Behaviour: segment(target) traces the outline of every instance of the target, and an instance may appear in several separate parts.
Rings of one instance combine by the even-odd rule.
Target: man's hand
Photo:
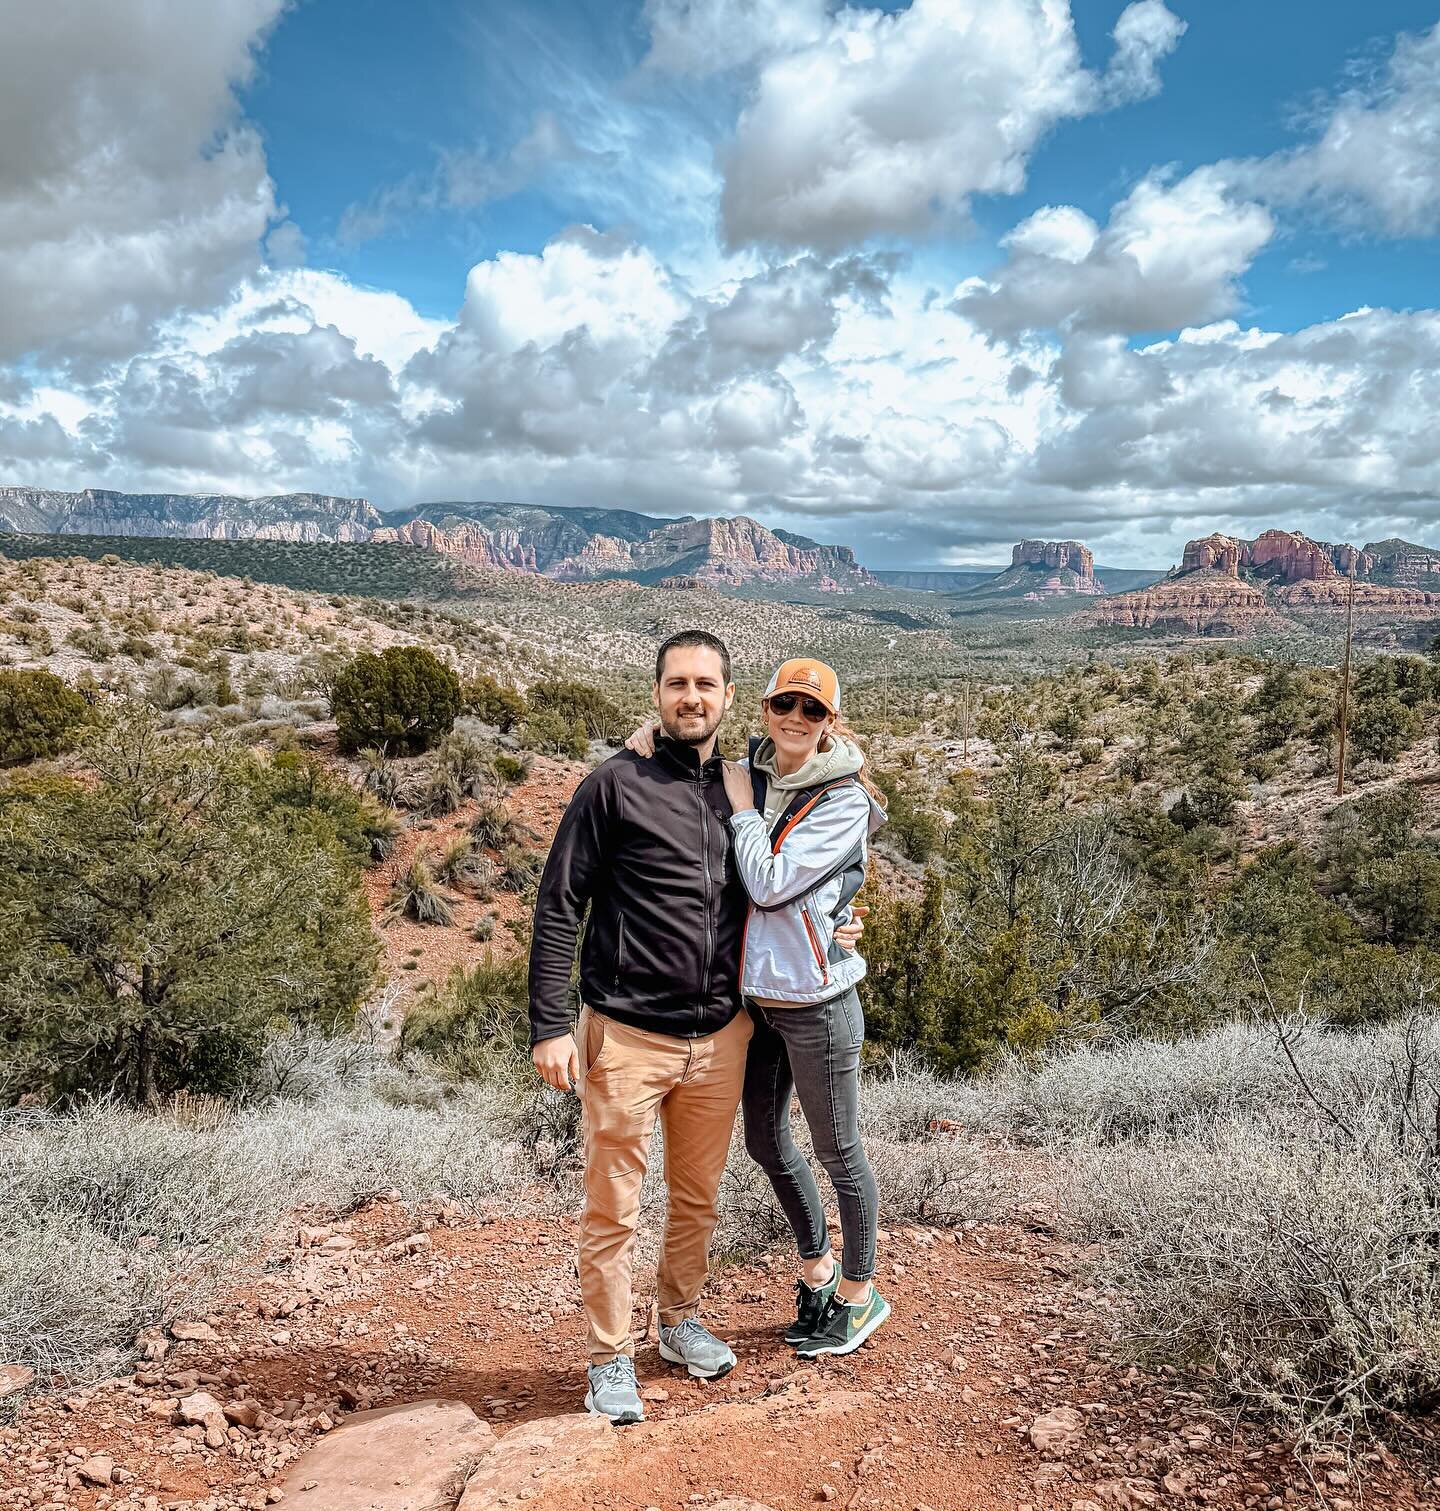
[[[626,748],[646,758],[653,757],[655,750],[655,735],[660,726],[658,719],[650,719],[631,734],[625,742]]]
[[[575,1040],[572,1033],[539,1041],[532,1049],[532,1059],[539,1074],[546,1083],[560,1091],[572,1091],[579,1078],[578,1055]]]
[[[754,809],[753,785],[748,770],[737,763],[727,760],[722,763],[722,772],[724,787],[733,813]]]
[[[864,931],[863,917],[870,910],[866,906],[854,906],[851,910],[851,921],[838,927],[834,933],[834,940],[849,952],[855,950]]]

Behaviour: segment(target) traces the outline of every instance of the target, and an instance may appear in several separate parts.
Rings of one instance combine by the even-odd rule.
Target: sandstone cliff
[[[1153,628],[1200,634],[1243,634],[1289,627],[1342,613],[1349,602],[1352,572],[1355,580],[1355,614],[1362,633],[1390,622],[1440,617],[1440,553],[1394,539],[1358,548],[1314,540],[1298,532],[1271,529],[1251,541],[1218,533],[1186,543],[1180,566],[1154,587],[1113,597],[1090,613],[1090,622],[1121,627]]]
[[[877,585],[875,577],[857,564],[849,548],[823,545],[785,531],[772,531],[750,518],[662,519],[617,512],[473,505],[427,507],[420,516],[375,531],[374,540],[397,541],[461,558],[478,565],[575,581],[629,576],[645,583],[683,577],[701,584],[732,587],[752,583],[801,583],[833,592]]]
[[[1242,581],[1221,569],[1207,568],[1189,572],[1143,590],[1112,596],[1085,613],[1091,623],[1124,628],[1151,629],[1194,634],[1239,635],[1259,630],[1284,628],[1289,621],[1273,607],[1263,586]]]
[[[1369,576],[1375,567],[1375,556],[1348,545],[1315,541],[1298,532],[1271,529],[1250,541],[1216,533],[1186,544],[1179,573],[1210,569],[1232,576],[1254,573],[1278,582],[1322,581],[1351,575],[1352,569],[1358,580]]]
[[[996,576],[974,588],[968,596],[980,598],[999,597],[1036,601],[1077,596],[1098,596],[1104,594],[1105,586],[1095,575],[1092,552],[1078,541],[1023,540],[1013,547],[1011,565]]]
[[[1391,538],[1377,542],[1367,543],[1362,552],[1374,560],[1374,566],[1370,574],[1373,580],[1397,586],[1430,587],[1440,582],[1440,551],[1395,538]]]
[[[367,500],[300,493],[253,498],[219,495],[131,494],[95,488],[76,492],[0,486],[0,533],[278,540],[294,542],[373,542],[399,544],[458,558],[476,566],[580,582],[631,577],[646,583],[683,575],[710,585],[736,587],[753,583],[795,584],[839,593],[879,584],[846,547],[824,545],[786,531],[772,531],[750,518],[657,517],[619,509],[546,507],[503,503],[436,503],[383,516]]]

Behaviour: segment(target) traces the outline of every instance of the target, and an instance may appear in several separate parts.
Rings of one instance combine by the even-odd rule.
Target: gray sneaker
[[[644,1420],[643,1406],[638,1391],[633,1360],[627,1356],[618,1356],[605,1364],[588,1366],[589,1387],[584,1402],[587,1412],[608,1417],[617,1426],[639,1423]]]
[[[662,1358],[671,1363],[685,1365],[690,1376],[701,1379],[714,1379],[724,1375],[734,1368],[737,1359],[730,1347],[711,1333],[697,1318],[691,1317],[671,1327],[659,1325],[659,1351]]]

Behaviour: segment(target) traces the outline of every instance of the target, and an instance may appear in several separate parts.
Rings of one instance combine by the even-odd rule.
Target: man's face
[[[675,647],[667,653],[660,680],[653,685],[652,698],[665,733],[676,741],[695,746],[704,746],[715,733],[734,696],[734,684],[725,682],[720,654],[709,647]]]

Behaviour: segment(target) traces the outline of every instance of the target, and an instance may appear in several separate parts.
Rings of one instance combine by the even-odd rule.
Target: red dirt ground
[[[1104,1302],[1084,1283],[1084,1254],[1043,1232],[1002,1225],[957,1233],[910,1227],[885,1233],[879,1282],[896,1309],[892,1321],[853,1357],[801,1367],[776,1334],[791,1302],[790,1265],[778,1258],[721,1269],[712,1283],[706,1319],[734,1343],[741,1362],[725,1381],[702,1385],[665,1365],[649,1340],[636,1353],[650,1421],[622,1432],[619,1455],[586,1486],[549,1489],[528,1503],[564,1511],[667,1511],[739,1494],[784,1511],[820,1503],[895,1511],[1091,1511],[1091,1507],[1288,1507],[1320,1504],[1289,1444],[1216,1411],[1185,1381],[1131,1370],[1111,1356],[1098,1328]],[[465,1400],[501,1434],[517,1423],[579,1410],[585,1382],[572,1227],[568,1219],[473,1220],[442,1210],[420,1221],[412,1252],[385,1254],[386,1243],[416,1232],[418,1220],[395,1205],[379,1204],[319,1233],[355,1245],[334,1253],[283,1246],[261,1279],[211,1314],[217,1341],[176,1344],[164,1362],[70,1400],[35,1398],[0,1440],[0,1506],[62,1505],[84,1511],[122,1504],[189,1511],[260,1505],[296,1450],[355,1406],[440,1396]],[[1428,1484],[1382,1451],[1369,1462],[1313,1459],[1310,1471],[1327,1488],[1332,1508],[1440,1506],[1440,1478]],[[219,1453],[181,1437],[165,1405],[194,1387],[197,1380],[224,1402],[246,1396],[285,1419],[236,1430]],[[71,1490],[63,1502],[44,1498],[65,1449],[78,1459],[104,1451],[135,1480],[111,1491]],[[1032,1447],[1027,1430],[1038,1415],[1066,1403],[1085,1416],[1084,1440],[1066,1458],[1046,1459]]]

